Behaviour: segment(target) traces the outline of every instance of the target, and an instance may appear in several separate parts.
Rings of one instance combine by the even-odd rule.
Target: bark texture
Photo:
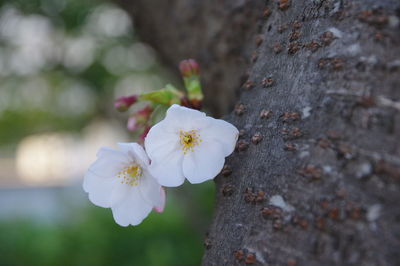
[[[236,152],[228,158],[226,167],[216,179],[217,195],[215,215],[205,242],[203,265],[330,265],[400,265],[400,60],[400,2],[395,0],[356,0],[352,1],[328,0],[301,1],[287,0],[264,1],[250,0],[173,0],[169,1],[135,0],[121,3],[134,17],[143,39],[155,47],[168,64],[175,67],[180,59],[190,57],[198,59],[201,63],[209,106],[218,114],[234,109],[227,119],[242,130]]]

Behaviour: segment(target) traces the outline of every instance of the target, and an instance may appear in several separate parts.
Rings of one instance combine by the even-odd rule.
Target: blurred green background
[[[118,97],[161,88],[168,82],[179,86],[179,81],[160,64],[153,50],[138,39],[133,22],[126,12],[111,2],[88,0],[0,0],[0,265],[199,265],[203,251],[203,239],[211,217],[214,198],[214,184],[209,182],[194,186],[184,186],[178,189],[168,189],[167,206],[163,214],[152,213],[140,226],[123,228],[115,224],[110,210],[91,205],[81,187],[84,172],[94,159],[96,151],[102,146],[114,146],[117,141],[134,141],[138,133],[128,132],[125,126],[129,113],[118,114],[113,108],[113,100]]]

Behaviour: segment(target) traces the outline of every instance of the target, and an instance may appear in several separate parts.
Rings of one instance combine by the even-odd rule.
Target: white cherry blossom
[[[118,143],[120,150],[114,150],[110,148],[101,148],[97,154],[97,159],[90,167],[85,175],[83,185],[84,190],[89,194],[89,198],[92,203],[98,206],[112,209],[113,216],[116,222],[121,226],[136,225],[140,224],[144,218],[146,218],[153,208],[158,212],[162,212],[165,202],[165,192],[163,189],[152,176],[148,170],[149,164],[149,160],[143,148],[138,143]]]
[[[186,177],[192,184],[200,183],[214,178],[221,170],[225,161],[225,157],[230,155],[233,151],[238,137],[238,130],[231,124],[223,120],[208,117],[205,113],[177,105],[172,105],[167,111],[165,119],[153,126],[145,139],[145,148],[148,155],[151,160],[150,170],[152,174],[158,181],[161,185],[171,187],[182,185]]]

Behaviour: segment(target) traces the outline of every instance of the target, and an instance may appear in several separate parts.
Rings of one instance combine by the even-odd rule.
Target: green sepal
[[[179,104],[183,95],[183,93],[178,90],[173,86],[169,84],[167,84],[164,89],[147,93],[140,95],[140,99],[150,101],[157,104],[170,105],[175,104]]]

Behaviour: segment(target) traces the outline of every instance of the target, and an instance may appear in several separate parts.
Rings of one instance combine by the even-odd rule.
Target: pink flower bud
[[[200,71],[199,64],[193,59],[188,59],[180,62],[179,67],[181,73],[183,77],[189,77],[193,75],[199,75]]]
[[[136,114],[144,118],[149,119],[153,111],[153,108],[150,106],[148,105],[143,108],[139,110],[138,110]]]
[[[128,130],[133,131],[137,130],[138,129],[147,125],[149,121],[151,115],[153,111],[153,108],[150,106],[148,105],[143,108],[137,111],[132,115],[130,116],[128,120],[127,125]]]
[[[134,131],[140,128],[140,126],[137,120],[136,116],[132,116],[128,118],[127,125],[127,129],[130,131]]]
[[[130,106],[137,102],[138,98],[136,95],[132,95],[132,96],[121,97],[116,100],[115,99],[114,106],[118,111],[123,112],[128,110]]]

